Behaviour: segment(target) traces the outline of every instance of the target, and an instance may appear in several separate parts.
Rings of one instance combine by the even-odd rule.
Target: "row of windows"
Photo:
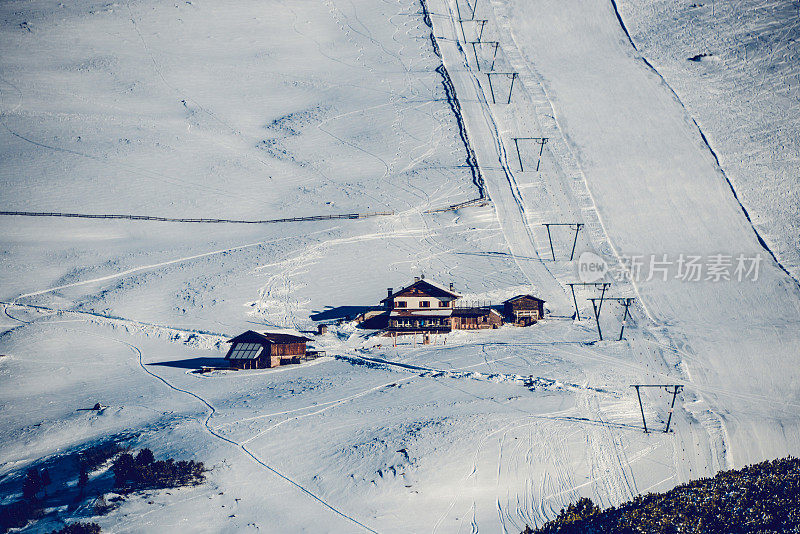
[[[431,306],[430,301],[419,301],[419,307],[424,308],[430,308]],[[407,301],[396,301],[396,308],[407,308]],[[438,301],[439,308],[445,308],[450,306],[450,303],[446,301]]]
[[[402,319],[393,321],[393,326],[398,327],[418,327],[447,325],[448,323],[444,321],[437,319],[409,320],[411,319]]]

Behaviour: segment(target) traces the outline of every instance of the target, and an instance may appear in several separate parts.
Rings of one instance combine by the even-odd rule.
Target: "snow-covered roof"
[[[428,286],[435,291],[427,291],[433,297],[437,297],[441,296],[454,298],[456,299],[461,297],[460,294],[438,283],[422,278],[409,285],[402,288],[395,292],[390,296],[382,300],[381,303],[392,299],[404,292],[412,288],[420,286]]]
[[[518,295],[507,300],[504,302],[514,302],[521,299],[525,298],[542,302],[547,302],[544,300],[539,298],[532,295],[526,294],[522,294],[524,295]]]
[[[285,331],[259,331],[249,330],[229,340],[228,343],[243,342],[262,342],[291,343],[298,343],[308,341],[311,339],[294,333]]]

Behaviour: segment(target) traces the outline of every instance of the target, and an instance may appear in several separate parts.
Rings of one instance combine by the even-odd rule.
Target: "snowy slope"
[[[538,72],[552,97],[559,122],[577,149],[578,159],[609,235],[621,254],[667,255],[673,259],[682,254],[765,255],[758,281],[680,281],[672,276],[641,281],[635,285],[649,318],[686,355],[690,378],[705,390],[703,397],[724,420],[732,441],[726,444],[726,454],[737,465],[797,448],[796,383],[798,286],[765,252],[691,119],[658,74],[639,59],[621,29],[612,6],[583,3],[568,7],[545,4],[510,4],[507,9],[515,14],[509,28],[521,51]],[[738,394],[765,400],[742,407]],[[767,399],[789,403],[785,410],[776,411]]]
[[[797,171],[800,160],[798,137],[800,118],[800,16],[796,3],[775,1],[709,2],[691,4],[651,1],[626,1],[618,2],[621,14],[639,50],[659,70],[701,127],[720,159],[721,164],[759,232],[796,279],[800,274],[800,220]]]
[[[334,212],[400,209],[427,197],[458,196],[458,185],[440,192],[441,182],[464,171],[451,168],[460,147],[454,135],[441,135],[456,124],[447,107],[431,100],[442,92],[419,20],[410,20],[403,6],[377,5],[365,11],[346,4],[274,1],[267,6],[259,2],[210,5],[191,2],[163,5],[146,2],[82,2],[68,6],[49,3],[4,3],[2,78],[6,162],[2,174],[9,209],[73,210],[75,196],[93,198],[81,207],[90,212],[198,216],[265,218]],[[60,177],[69,194],[52,185],[53,176]],[[31,65],[30,57],[43,58]]]
[[[205,486],[132,498],[108,516],[96,517],[89,506],[61,512],[61,518],[93,518],[109,532],[195,531],[514,532],[542,523],[582,494],[605,506],[733,465],[798,452],[798,287],[764,251],[685,107],[631,46],[610,3],[479,0],[476,16],[488,19],[483,38],[501,42],[497,59],[484,49],[476,60],[468,43],[476,30],[464,0],[411,0],[238,3],[165,4],[142,2],[62,5],[45,2],[3,4],[0,69],[3,135],[0,156],[4,208],[200,217],[261,218],[389,209],[396,213],[380,218],[250,226],[5,217],[1,218],[3,333],[0,337],[0,497],[12,500],[20,475],[43,458],[68,465],[73,451],[121,434],[163,456],[192,457],[214,467]],[[220,361],[226,337],[257,326],[310,329],[315,318],[333,322],[353,315],[421,272],[445,284],[452,280],[466,300],[499,300],[530,291],[547,299],[552,318],[532,328],[452,334],[425,348],[371,336],[345,321],[313,342],[330,356],[305,365],[261,371],[194,375],[190,368]],[[574,234],[564,228],[554,232],[555,262],[542,222],[583,222],[576,253],[598,253],[618,273],[623,254],[765,254],[758,281],[614,281],[611,295],[638,297],[623,341],[597,341],[586,290],[577,291],[583,321],[574,321],[566,284],[577,279],[575,262],[566,262]],[[677,432],[642,434],[633,382],[686,384],[673,420]],[[494,58],[496,71],[519,71],[511,104],[493,103],[484,70]],[[664,425],[669,397],[665,390],[650,390],[643,399],[649,424]],[[470,154],[475,154],[491,205],[427,213],[478,196]],[[512,136],[549,136],[538,173],[532,146],[523,147],[524,170],[518,166]],[[606,302],[600,324],[608,335],[619,332],[621,307]],[[111,406],[100,416],[75,411],[99,401]],[[500,77],[491,89],[507,93],[510,80]]]

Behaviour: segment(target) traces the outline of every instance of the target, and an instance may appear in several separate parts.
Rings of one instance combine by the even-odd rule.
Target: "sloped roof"
[[[286,343],[297,343],[310,341],[310,338],[287,333],[286,332],[264,331],[259,331],[249,330],[227,341],[229,343],[252,341],[250,342],[263,342]]]
[[[518,295],[503,302],[509,303],[525,298],[541,302],[547,302],[544,300],[536,297],[532,295],[527,294],[525,295]]]
[[[404,287],[380,301],[382,303],[392,299],[398,296],[409,289],[416,288],[432,297],[443,297],[460,298],[461,295],[435,282],[432,282],[426,279],[421,279],[408,286]]]

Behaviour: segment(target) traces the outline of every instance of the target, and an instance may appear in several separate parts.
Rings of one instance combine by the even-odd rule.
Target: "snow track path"
[[[577,281],[576,262],[566,262],[574,234],[564,228],[554,231],[555,259],[543,223],[584,223],[575,252],[597,252],[617,271],[626,254],[765,253],[690,116],[627,39],[610,0],[478,0],[476,17],[487,20],[482,39],[500,42],[494,72],[518,72],[510,104],[507,79],[495,78],[496,105],[486,76],[487,56],[467,43],[476,36],[469,17],[476,0],[275,0],[272,13],[256,0],[230,10],[213,3],[133,3],[86,12],[84,3],[6,9],[4,79],[0,79],[0,131],[8,142],[2,169],[9,178],[7,209],[74,213],[163,213],[178,219],[200,213],[243,221],[292,216],[304,204],[310,213],[367,213],[397,208],[395,215],[344,224],[266,225],[195,225],[0,216],[6,231],[3,309],[10,329],[0,335],[4,450],[23,460],[59,454],[67,443],[89,444],[119,428],[132,429],[159,454],[190,455],[219,468],[190,497],[158,494],[149,505],[128,500],[120,511],[98,519],[105,530],[138,532],[201,525],[213,532],[236,529],[398,532],[517,532],[540,525],[583,495],[604,506],[750,461],[800,452],[799,290],[767,256],[757,282],[615,282],[610,296],[638,296],[625,340],[597,342],[589,320],[575,321],[566,283]],[[444,343],[414,347],[362,332],[350,321],[387,290],[422,272],[443,282],[453,281],[468,300],[500,301],[525,291],[546,298],[552,317],[531,328],[450,333]],[[194,374],[189,370],[217,362],[228,332],[282,326],[309,333],[323,319],[330,329],[312,342],[331,357],[275,370]],[[672,434],[642,434],[637,403],[630,383],[685,383]],[[665,423],[665,393],[654,390],[644,393],[648,426]],[[120,410],[100,416],[72,410],[97,397]],[[619,332],[619,304],[604,306],[604,331]],[[518,160],[513,138],[548,137],[537,169],[538,145],[522,145]],[[440,211],[477,195],[490,201],[481,207]],[[577,295],[581,316],[590,308],[588,288]],[[28,32],[13,21],[25,14]]]
[[[295,487],[331,511],[369,532],[377,534],[376,531],[331,504],[326,500],[271,466],[261,459],[247,447],[247,441],[239,443],[224,436],[218,432],[211,426],[210,422],[216,412],[216,408],[207,400],[198,394],[174,385],[164,378],[148,369],[144,364],[141,350],[136,345],[115,339],[114,340],[127,346],[137,354],[138,364],[143,371],[173,390],[190,396],[198,400],[208,408],[208,414],[202,423],[207,432],[215,438],[240,448],[249,458],[262,467]]]
[[[493,4],[514,15],[507,35],[545,85],[560,124],[573,147],[611,243],[623,254],[668,255],[674,262],[681,255],[763,255],[758,280],[702,280],[695,282],[655,278],[637,283],[638,294],[655,324],[646,325],[659,342],[691,354],[692,362],[675,353],[676,375],[695,384],[704,393],[697,403],[687,402],[697,421],[713,415],[705,425],[711,439],[714,463],[706,466],[709,474],[718,469],[798,452],[800,445],[800,414],[777,413],[768,406],[740,402],[729,396],[713,394],[714,389],[798,402],[796,384],[800,379],[797,350],[800,345],[800,293],[796,284],[764,250],[700,132],[670,88],[643,60],[626,36],[611,2],[539,0],[495,0]],[[642,358],[656,364],[657,352],[641,349]]]
[[[139,272],[151,270],[204,258],[237,251],[249,248],[262,246],[267,244],[276,243],[290,239],[290,237],[284,237],[270,240],[245,244],[178,258],[147,265],[142,265],[127,269],[123,271],[100,277],[52,287],[19,295],[14,299],[14,303],[20,300],[73,287],[104,282],[115,279],[124,277]],[[313,233],[321,233],[321,231],[317,231]]]
[[[720,164],[719,158],[716,152],[708,140],[707,136],[694,117],[690,118],[697,129],[704,143],[713,157],[720,172],[724,176],[734,198],[739,205],[743,214],[752,228],[759,243],[767,254],[771,257],[774,263],[778,266],[790,277],[800,284],[797,279],[789,271],[785,266],[781,264],[776,255],[764,239],[755,226],[746,207],[742,203],[732,182]],[[658,76],[666,87],[668,87],[687,115],[690,114],[678,95],[662,75],[646,57],[641,56],[642,61]],[[620,26],[634,50],[638,53],[639,51],[627,28],[619,9],[616,0],[610,0],[612,6]]]

